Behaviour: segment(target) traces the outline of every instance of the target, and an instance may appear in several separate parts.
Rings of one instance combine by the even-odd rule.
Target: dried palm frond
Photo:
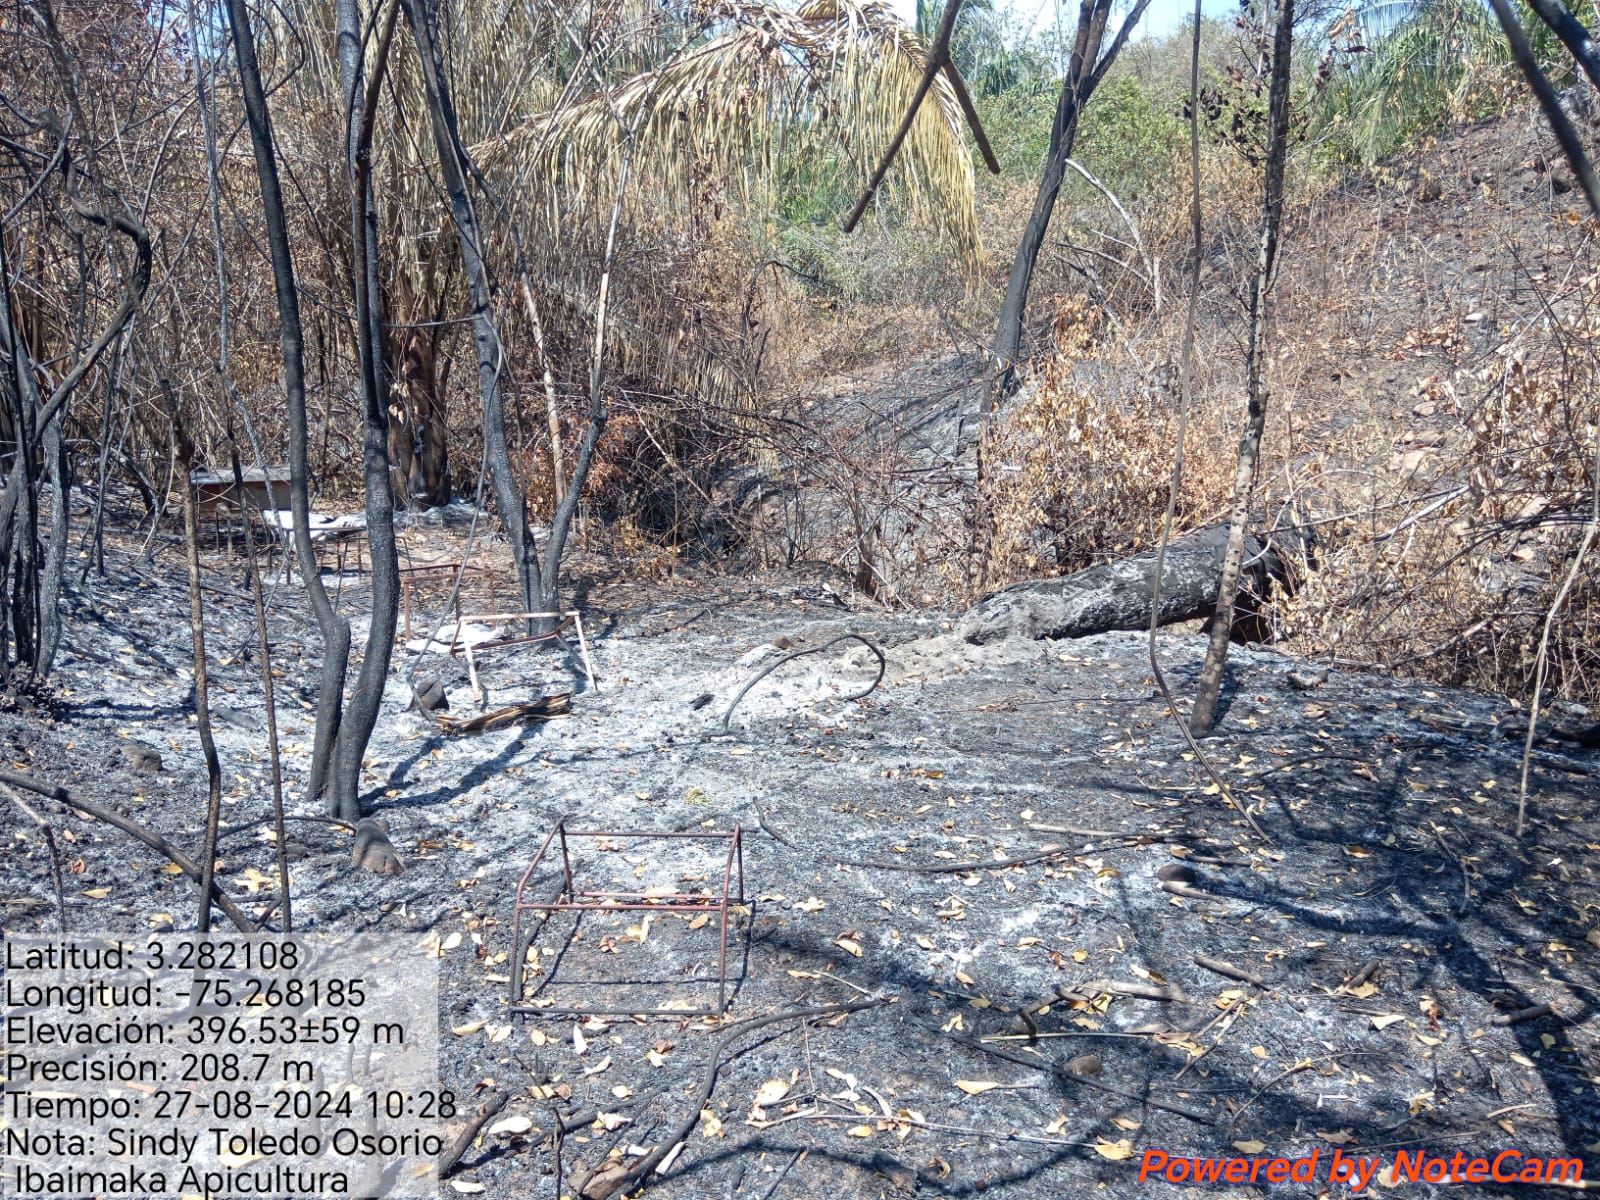
[[[531,176],[550,180],[551,222],[559,228],[566,206],[580,205],[591,195],[610,195],[595,179],[620,158],[624,127],[633,130],[635,170],[653,170],[667,195],[689,199],[709,175],[722,176],[750,201],[769,201],[780,180],[785,148],[800,137],[831,144],[864,183],[886,148],[923,78],[926,45],[878,0],[811,0],[793,13],[763,4],[742,4],[728,11],[724,31],[680,53],[667,64],[629,77],[610,90],[525,123],[500,142],[481,143],[475,153],[498,167],[531,152],[539,161]],[[958,104],[942,74],[912,127],[899,159],[897,192],[913,216],[950,237],[965,261],[974,262],[978,247],[972,166]]]
[[[749,293],[750,264],[726,248],[751,236],[738,222],[764,218],[818,160],[831,180],[858,187],[882,155],[923,75],[926,46],[879,0],[811,0],[796,11],[740,0],[717,4],[613,0],[604,6],[569,8],[547,0],[439,0],[440,19],[462,139],[490,186],[480,197],[496,273],[508,282],[524,270],[547,327],[538,352],[556,359],[556,374],[582,380],[603,248],[624,126],[635,129],[634,169],[607,337],[608,371],[652,389],[701,397],[726,409],[750,410],[762,339],[746,313],[717,311],[712,299]],[[416,54],[397,36],[372,144],[388,316],[395,323],[427,323],[456,310],[455,231],[437,181],[436,156]],[[342,209],[344,123],[331,0],[280,0],[276,29],[279,42],[304,47],[304,62],[287,80],[285,151],[308,178],[321,177],[329,197],[321,237],[332,248],[348,244],[348,216]],[[945,235],[969,269],[978,259],[972,168],[958,106],[942,75],[909,133],[889,182],[888,203]],[[519,304],[500,317],[513,360],[533,343]],[[360,0],[364,24],[374,23],[380,0]]]

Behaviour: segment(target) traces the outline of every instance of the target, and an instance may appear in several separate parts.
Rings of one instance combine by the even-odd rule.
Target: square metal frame
[[[511,1012],[527,1015],[566,1016],[570,1015],[651,1016],[690,1017],[723,1015],[727,1010],[727,952],[731,910],[745,905],[742,853],[742,826],[737,825],[730,831],[647,832],[643,831],[568,829],[563,819],[547,835],[516,887],[513,922],[514,957],[509,998]],[[526,990],[525,973],[527,950],[542,927],[557,912],[626,912],[630,911],[716,913],[721,924],[717,974],[717,1007],[696,1009],[634,1007],[611,1009],[581,1008],[570,1006],[541,1007],[524,1003]],[[678,892],[663,894],[583,889],[572,865],[570,841],[581,839],[644,840],[685,839],[727,844],[721,891],[708,894]],[[552,899],[529,899],[525,894],[530,879],[555,845],[559,846],[563,885]],[[524,915],[543,914],[524,942]]]

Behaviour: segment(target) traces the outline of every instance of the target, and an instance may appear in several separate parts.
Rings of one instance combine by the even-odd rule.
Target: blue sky
[[[1025,24],[1039,30],[1050,30],[1058,20],[1064,28],[1064,36],[1070,37],[1079,6],[1071,0],[999,0],[998,7],[1014,14],[1020,24]],[[1176,29],[1193,9],[1193,0],[1152,0],[1141,26],[1140,37],[1160,37]],[[1235,0],[1203,0],[1206,16],[1231,16],[1236,8]],[[894,7],[909,24],[914,21],[916,0],[891,0]],[[1128,4],[1118,5],[1119,11],[1126,11]]]

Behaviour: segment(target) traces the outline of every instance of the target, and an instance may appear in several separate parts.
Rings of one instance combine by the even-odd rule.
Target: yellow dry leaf
[[[480,1019],[460,1026],[451,1027],[451,1032],[458,1037],[469,1036],[483,1029],[488,1021]]]
[[[864,952],[859,943],[852,939],[842,936],[833,943],[853,956],[859,958],[863,956]]]
[[[999,1082],[992,1081],[963,1080],[959,1079],[954,1081],[957,1088],[970,1095],[979,1095],[1002,1086]]]
[[[759,1106],[766,1107],[777,1103],[788,1093],[790,1086],[788,1082],[780,1079],[768,1079],[758,1087],[753,1102]]]
[[[1101,1156],[1112,1161],[1123,1161],[1133,1157],[1135,1152],[1130,1140],[1125,1138],[1115,1142],[1097,1141],[1094,1149]]]
[[[1232,1143],[1233,1147],[1245,1155],[1258,1155],[1265,1149],[1265,1143],[1255,1140],[1245,1140]]]
[[[1403,1015],[1390,1013],[1372,1016],[1369,1022],[1375,1030],[1382,1030],[1405,1019]]]
[[[861,1138],[871,1137],[874,1131],[871,1126],[865,1125],[858,1125],[847,1130],[847,1136]]]

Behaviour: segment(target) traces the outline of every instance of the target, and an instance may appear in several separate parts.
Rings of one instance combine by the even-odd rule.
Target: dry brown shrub
[[[1329,530],[1319,562],[1311,564],[1300,592],[1278,608],[1283,632],[1296,650],[1519,697],[1530,696],[1542,626],[1580,543],[1591,511],[1597,418],[1600,414],[1600,359],[1593,348],[1600,333],[1600,272],[1571,290],[1577,301],[1534,335],[1504,348],[1482,369],[1456,378],[1475,398],[1430,463],[1409,453],[1392,462],[1389,480],[1368,487],[1368,508]],[[1546,695],[1590,702],[1600,701],[1600,579],[1590,565],[1582,570],[1552,624]],[[1454,391],[1440,382],[1441,397]]]
[[[1169,378],[1157,382],[1106,343],[1104,312],[1080,296],[1058,299],[1052,355],[1035,366],[1036,386],[1013,406],[990,436],[985,452],[987,468],[978,503],[992,515],[993,538],[986,557],[984,586],[1073,570],[1152,546],[1158,537],[1167,500],[1179,418],[1179,402]],[[1230,441],[1219,413],[1204,408],[1192,415],[1175,529],[1179,533],[1218,509],[1228,493]]]

